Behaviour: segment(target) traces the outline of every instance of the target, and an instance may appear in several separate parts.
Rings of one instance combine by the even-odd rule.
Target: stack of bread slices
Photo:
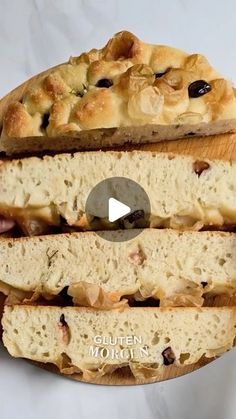
[[[236,309],[232,303],[236,288],[236,237],[232,230],[236,224],[236,164],[228,157],[233,155],[236,125],[236,96],[231,83],[220,76],[202,55],[185,53],[170,47],[145,44],[130,32],[120,32],[111,39],[104,48],[85,53],[35,78],[16,93],[0,103],[2,131],[0,141],[1,162],[0,169],[0,215],[6,220],[13,220],[14,227],[0,237],[0,290],[5,297],[2,319],[3,343],[12,356],[54,365],[64,374],[80,374],[82,379],[92,381],[104,375],[112,376],[117,369],[127,367],[136,380],[156,378],[172,365],[178,368],[195,364],[204,359],[213,358],[230,349],[234,344],[236,333]],[[150,201],[150,214],[140,212],[146,227],[139,231],[140,219],[136,216],[128,229],[118,223],[109,223],[105,215],[99,217],[86,212],[86,201],[91,189],[103,180],[114,176],[130,178],[146,191]],[[220,149],[225,160],[210,157]],[[193,143],[201,154],[191,154]],[[114,198],[119,194],[118,186],[111,191]]]

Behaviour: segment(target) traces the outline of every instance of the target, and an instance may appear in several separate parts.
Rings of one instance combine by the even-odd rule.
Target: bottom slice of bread
[[[100,311],[92,309],[73,307],[62,308],[53,306],[19,306],[6,306],[2,320],[4,344],[12,356],[25,358],[36,361],[55,364],[64,373],[82,372],[84,376],[92,373],[103,375],[123,366],[129,366],[133,374],[137,377],[145,370],[147,376],[147,369],[152,376],[158,375],[159,370],[173,364],[177,366],[181,366],[195,363],[203,357],[209,358],[217,356],[233,347],[236,331],[236,307],[208,308],[129,308],[122,310]]]

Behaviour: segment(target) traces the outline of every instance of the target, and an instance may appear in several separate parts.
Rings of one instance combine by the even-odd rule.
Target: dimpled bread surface
[[[77,57],[71,58],[68,63],[59,66],[31,83],[24,93],[21,101],[10,102],[3,119],[2,138],[42,136],[66,136],[93,129],[120,127],[143,127],[148,125],[175,126],[173,131],[164,130],[162,134],[149,131],[128,131],[126,140],[141,142],[159,139],[179,138],[179,135],[188,135],[191,126],[206,123],[201,134],[213,134],[230,131],[236,128],[236,98],[231,82],[225,80],[214,70],[205,57],[199,54],[189,54],[171,47],[160,45],[152,45],[144,43],[131,33],[125,31],[117,34],[101,49],[94,49]],[[121,135],[110,141],[123,144],[126,134],[125,129]],[[91,138],[84,138],[84,145],[90,147],[95,140]],[[106,135],[102,138],[98,138],[99,146],[103,145]],[[178,131],[179,127],[187,125],[188,129]],[[66,139],[60,146],[66,150]],[[51,141],[50,148],[58,146]],[[220,121],[229,121],[225,124],[221,125]],[[217,125],[211,129],[211,123]],[[113,137],[113,131],[107,135]],[[15,147],[20,141],[15,140]]]

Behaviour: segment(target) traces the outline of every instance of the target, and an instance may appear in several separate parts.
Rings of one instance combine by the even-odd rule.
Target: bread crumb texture
[[[147,226],[154,227],[170,227],[174,229],[188,229],[199,230],[206,226],[213,226],[219,228],[236,225],[236,164],[231,162],[218,160],[208,160],[202,161],[191,156],[172,155],[165,153],[146,152],[142,151],[124,152],[104,152],[100,151],[58,155],[53,157],[33,158],[3,162],[0,166],[0,214],[14,218],[25,227],[31,221],[39,220],[49,225],[59,225],[62,218],[68,224],[79,229],[94,229],[93,221],[99,221],[97,229],[108,229],[107,216],[107,211],[101,209],[95,214],[86,214],[86,200],[94,186],[103,180],[107,178],[107,195],[119,199],[120,183],[109,182],[109,178],[113,177],[115,172],[117,177],[127,177],[136,182],[145,190],[150,200],[151,214],[146,214]],[[129,196],[130,190],[128,186],[124,192]],[[133,210],[141,210],[136,206]]]
[[[83,232],[66,235],[50,235],[41,237],[14,239],[2,239],[0,245],[0,277],[4,284],[27,293],[37,293],[44,295],[55,296],[67,289],[67,295],[73,296],[78,303],[78,296],[83,304],[97,304],[100,300],[100,305],[104,308],[105,301],[116,303],[124,296],[131,296],[138,300],[144,300],[150,297],[160,300],[160,306],[202,306],[205,296],[222,294],[232,295],[236,289],[236,266],[235,262],[236,246],[235,234],[219,232],[181,232],[165,229],[145,229],[134,239],[129,240],[130,230],[105,232],[99,236],[93,232]],[[112,246],[108,239],[113,239]],[[2,292],[9,293],[7,288]],[[106,292],[106,300],[102,299]]]
[[[5,306],[3,318],[3,342],[12,356],[25,358],[46,363],[50,362],[61,368],[64,372],[73,370],[85,374],[91,370],[103,375],[107,370],[128,365],[134,374],[139,374],[142,363],[148,368],[157,373],[160,368],[165,368],[172,363],[178,367],[195,363],[203,357],[211,358],[219,355],[232,347],[235,336],[236,318],[236,311],[235,307],[211,308],[130,308],[122,310],[99,311],[83,308],[69,308],[30,306]]]

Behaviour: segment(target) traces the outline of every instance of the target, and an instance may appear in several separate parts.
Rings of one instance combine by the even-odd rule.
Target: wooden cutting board
[[[191,154],[201,159],[208,158],[212,159],[219,158],[229,160],[236,160],[236,134],[225,134],[212,137],[203,137],[186,139],[174,141],[166,141],[159,143],[139,146],[135,148],[143,150],[147,150],[163,152],[176,152],[182,154]],[[184,375],[200,368],[208,363],[213,361],[214,359],[209,360],[204,358],[197,363],[193,365],[178,368],[172,365],[167,367],[163,367],[157,378],[145,378],[141,380],[135,380],[127,367],[122,368],[111,375],[91,380],[89,383],[111,385],[129,385],[150,383],[167,380],[173,378]],[[21,99],[28,87],[39,77],[47,73],[52,70],[48,70],[45,72],[41,73],[22,84],[0,100],[0,131],[2,124],[2,119],[6,110],[10,103]],[[227,297],[218,297],[210,302],[213,305],[234,305],[235,301]],[[60,374],[55,366],[50,364],[32,363],[42,368],[55,373]],[[78,381],[84,381],[79,373],[72,375],[65,376]],[[136,147],[128,146],[124,149],[132,149]]]

